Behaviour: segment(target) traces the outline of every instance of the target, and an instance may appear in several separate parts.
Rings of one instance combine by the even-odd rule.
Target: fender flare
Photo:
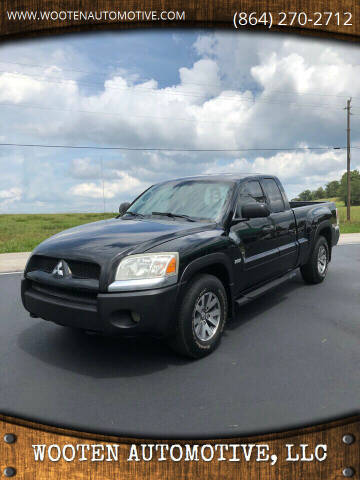
[[[328,220],[322,220],[317,226],[314,233],[314,240],[316,240],[320,235],[320,231],[324,228],[330,228],[330,232],[332,229],[332,223]]]
[[[313,251],[315,244],[320,235],[320,231],[325,228],[329,228],[332,236],[332,223],[328,220],[322,220],[316,227],[313,233],[311,241],[312,241],[312,246],[309,255],[310,256],[312,251]],[[329,248],[330,259],[331,259],[332,243],[331,239],[330,241]]]
[[[219,264],[225,267],[227,271],[229,277],[230,283],[233,283],[233,273],[231,261],[229,257],[225,253],[219,252],[215,252],[197,258],[193,260],[187,265],[182,273],[180,281],[181,283],[186,282],[198,271],[208,266]]]
[[[233,316],[234,312],[234,294],[233,290],[234,286],[234,274],[231,259],[225,253],[219,252],[215,252],[197,258],[193,260],[187,265],[182,273],[179,283],[179,293],[178,298],[181,298],[181,294],[188,281],[198,272],[209,266],[220,265],[225,268],[229,279],[228,285],[224,285],[229,294],[229,311]]]

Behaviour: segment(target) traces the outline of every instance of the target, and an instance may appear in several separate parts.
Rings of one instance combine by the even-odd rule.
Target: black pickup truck
[[[113,219],[96,222],[66,230],[42,242],[34,251],[27,264],[22,281],[22,303],[33,317],[40,317],[58,324],[111,335],[116,334],[128,335],[147,334],[165,338],[174,349],[182,354],[196,358],[204,356],[214,350],[218,344],[228,317],[235,315],[236,308],[292,277],[299,267],[305,282],[316,284],[323,281],[327,273],[333,247],[339,240],[339,229],[335,205],[331,202],[289,202],[280,181],[276,177],[267,175],[232,175],[224,174],[189,177],[156,184],[137,197],[124,214]]]

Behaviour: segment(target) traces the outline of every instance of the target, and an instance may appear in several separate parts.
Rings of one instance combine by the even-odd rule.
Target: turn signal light
[[[174,256],[169,263],[166,270],[166,274],[172,274],[176,272],[176,259]]]

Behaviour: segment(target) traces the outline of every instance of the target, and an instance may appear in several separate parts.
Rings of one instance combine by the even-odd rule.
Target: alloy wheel
[[[317,265],[318,271],[321,276],[323,276],[325,274],[327,266],[328,261],[326,248],[325,247],[324,245],[320,245],[318,252]]]
[[[214,337],[219,327],[221,319],[221,305],[218,297],[213,291],[208,291],[198,298],[193,311],[193,324],[195,335],[200,341],[205,342]]]

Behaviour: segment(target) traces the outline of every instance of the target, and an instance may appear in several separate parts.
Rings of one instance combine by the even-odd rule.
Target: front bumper
[[[173,330],[176,319],[177,285],[146,291],[114,293],[82,293],[69,290],[53,288],[24,278],[21,285],[21,294],[24,307],[33,315],[58,324],[97,332],[110,335],[121,335],[130,336],[148,334],[160,337],[168,336]]]

